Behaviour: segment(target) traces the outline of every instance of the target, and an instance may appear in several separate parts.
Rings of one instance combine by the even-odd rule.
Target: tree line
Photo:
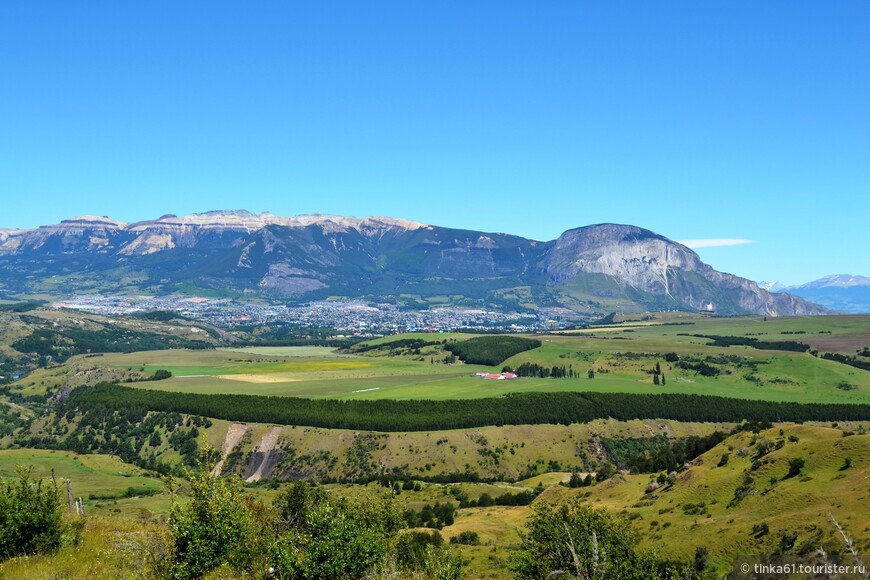
[[[837,362],[858,368],[864,370],[870,371],[870,362],[861,361],[853,356],[848,356],[836,353],[824,353],[821,358]]]
[[[179,393],[136,389],[108,383],[76,388],[58,412],[84,410],[96,404],[117,410],[143,408],[153,411],[174,412],[228,420],[343,429],[359,429],[379,431],[421,431],[523,424],[568,424],[606,418],[621,420],[646,419],[666,419],[689,422],[794,421],[811,421],[870,420],[870,405],[780,402],[749,400],[690,394],[648,394],[564,392],[508,394],[500,397],[463,400],[357,400],[313,399],[251,395]]]
[[[756,338],[749,337],[731,336],[692,334],[692,335],[681,333],[677,336],[690,336],[712,340],[707,346],[721,347],[740,346],[747,346],[762,350],[774,350],[792,352],[805,352],[809,350],[810,346],[806,344],[794,341],[761,341]]]

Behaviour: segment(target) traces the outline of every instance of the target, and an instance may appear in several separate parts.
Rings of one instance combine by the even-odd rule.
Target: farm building
[[[514,379],[518,377],[515,373],[511,372],[498,373],[498,374],[482,372],[478,372],[474,375],[480,378],[494,380],[505,380]]]

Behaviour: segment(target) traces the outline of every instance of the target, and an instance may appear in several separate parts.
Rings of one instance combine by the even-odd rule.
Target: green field
[[[461,340],[474,335],[436,334],[413,334],[388,337],[364,344],[383,347],[358,354],[342,354],[323,347],[264,347],[239,349],[146,351],[130,354],[108,354],[93,358],[74,357],[66,365],[38,371],[19,383],[26,393],[35,393],[85,376],[91,378],[78,384],[93,384],[102,373],[114,377],[127,372],[150,374],[159,369],[171,370],[173,378],[157,382],[132,382],[132,386],[178,392],[270,395],[315,398],[365,399],[461,399],[490,397],[512,392],[571,391],[702,394],[760,400],[805,402],[870,403],[870,371],[813,356],[809,353],[758,349],[745,346],[719,347],[708,346],[710,340],[691,335],[751,337],[763,341],[799,341],[820,351],[852,354],[870,344],[870,316],[839,316],[769,319],[759,317],[715,318],[683,316],[645,322],[631,322],[570,333],[533,336],[543,341],[543,347],[518,354],[503,363],[514,368],[524,363],[571,368],[577,372],[575,378],[523,378],[499,381],[475,378],[476,371],[498,372],[503,365],[492,367],[442,363],[444,352],[438,347],[425,347],[418,353],[389,349],[388,343],[410,338],[428,341]],[[718,376],[705,376],[664,361],[665,353],[674,353],[684,360],[717,360]],[[654,386],[650,369],[659,363],[667,384]],[[591,380],[586,377],[587,369],[594,369],[597,375]]]
[[[65,480],[70,479],[73,496],[83,498],[87,510],[102,513],[114,513],[118,511],[148,517],[155,513],[167,513],[169,506],[169,497],[164,492],[163,481],[155,474],[125,463],[113,456],[92,454],[82,455],[66,451],[31,449],[0,449],[0,478],[15,477],[19,467],[33,467],[32,477],[45,479],[55,475],[65,500],[66,496]]]

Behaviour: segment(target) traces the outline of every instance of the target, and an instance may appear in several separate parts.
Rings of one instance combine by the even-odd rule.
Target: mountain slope
[[[870,277],[846,275],[832,275],[802,285],[785,288],[782,290],[834,310],[853,313],[870,313]]]
[[[29,230],[0,230],[0,290],[8,292],[38,292],[68,294],[87,292],[132,293],[210,292],[228,296],[248,294],[286,300],[304,300],[341,296],[397,301],[406,296],[465,304],[492,304],[513,308],[533,306],[565,307],[586,314],[601,313],[616,306],[626,312],[667,309],[716,311],[723,314],[754,313],[769,315],[816,314],[825,310],[787,294],[771,294],[753,282],[712,269],[690,249],[653,232],[632,226],[604,224],[570,230],[552,242],[540,242],[506,234],[453,229],[386,217],[361,218],[321,215],[285,217],[242,211],[215,211],[183,217],[169,215],[153,220],[128,224],[103,217],[84,216]]]
[[[703,263],[698,255],[687,247],[647,230],[633,226],[610,224],[600,224],[567,231],[559,237],[548,254],[544,268],[555,282],[569,280],[584,274],[602,274],[616,280],[628,291],[649,297],[641,302],[657,304],[660,308],[714,310],[724,313],[753,312],[773,315],[782,314],[813,314],[819,311],[816,307],[786,294],[777,295],[760,288],[756,283],[730,274],[722,273]]]

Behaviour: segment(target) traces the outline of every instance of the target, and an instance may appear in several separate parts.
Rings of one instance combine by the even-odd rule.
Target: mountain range
[[[0,292],[8,294],[35,293],[70,295],[79,293],[150,294],[185,293],[234,297],[248,296],[291,302],[338,297],[362,298],[422,308],[433,304],[484,305],[519,309],[552,308],[567,315],[590,316],[613,311],[634,312],[670,310],[705,311],[727,314],[803,315],[824,313],[826,309],[788,293],[771,293],[749,280],[714,270],[687,247],[651,231],[631,225],[599,224],[568,230],[555,240],[542,242],[513,235],[447,228],[387,217],[357,218],[316,214],[287,217],[241,211],[213,211],[182,217],[167,214],[155,220],[127,223],[105,217],[83,216],[32,229],[0,229]]]
[[[870,313],[870,277],[852,275],[848,274],[841,274],[827,276],[820,279],[799,285],[788,286],[775,282],[760,282],[759,286],[771,292],[784,292],[801,297],[805,299],[824,306],[832,310],[853,313]]]

